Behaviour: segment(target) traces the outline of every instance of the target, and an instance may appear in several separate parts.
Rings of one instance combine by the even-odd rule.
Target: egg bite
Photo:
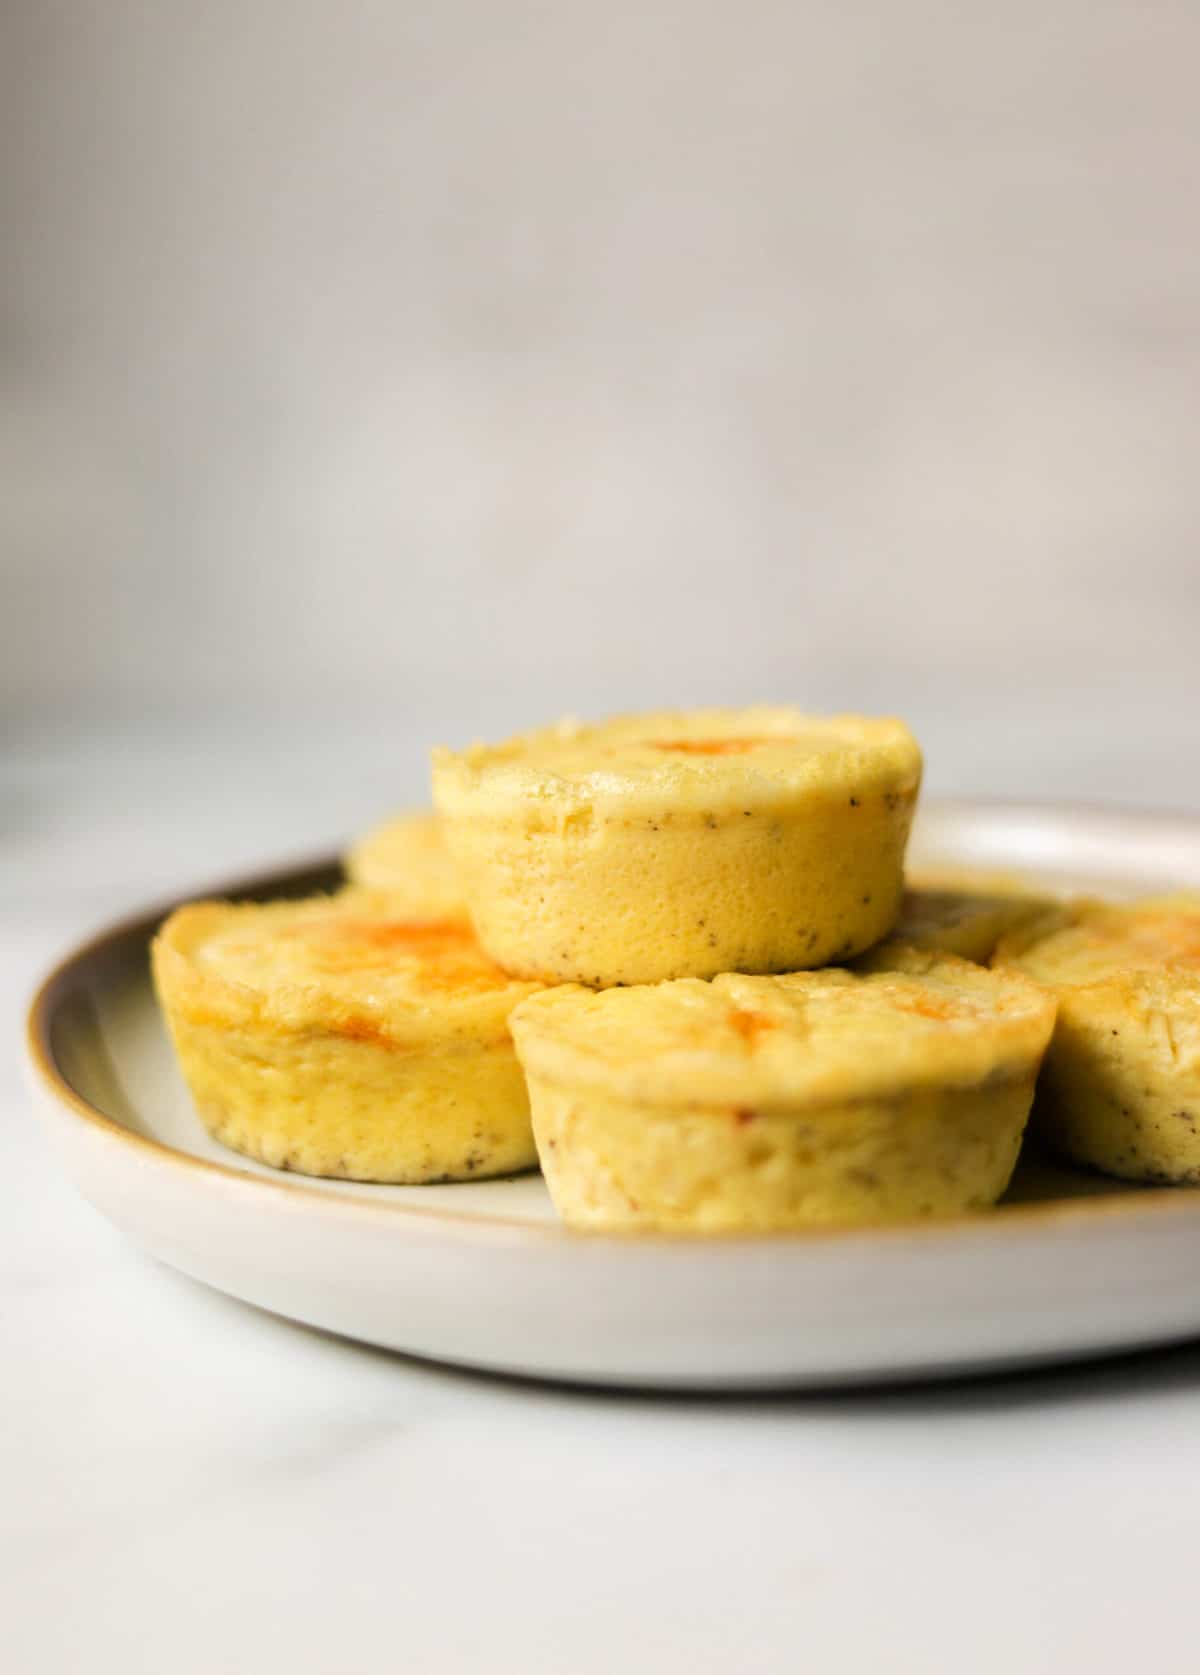
[[[960,889],[906,888],[899,917],[892,930],[891,939],[907,945],[950,954],[980,964],[988,964],[1002,937],[1042,916],[1052,904],[1044,897],[977,893]]]
[[[1035,894],[1044,895],[1043,889],[1033,889],[1037,875],[1005,868],[921,862],[908,867],[906,881],[908,888],[914,891],[933,891],[992,897],[1030,897]]]
[[[634,715],[591,726],[569,721],[495,745],[434,752],[434,796],[482,946],[505,968],[529,979],[606,986],[739,971],[762,972],[808,968],[851,957],[888,933],[900,909],[904,852],[921,778],[921,752],[903,722],[847,716],[817,719],[785,707]]]
[[[1050,989],[1058,999],[1058,1021],[1043,1071],[1035,1113],[1035,1130],[1060,1155],[1123,1179],[1167,1183],[1200,1182],[1200,893],[1193,892],[1123,905],[1086,901],[1001,940],[995,965],[1019,971]]]
[[[391,1182],[473,1179],[527,1169],[537,1164],[525,1085],[508,1030],[509,1011],[535,987],[506,975],[486,956],[463,920],[413,920],[398,915],[391,895],[349,890],[339,895],[261,905],[207,901],[184,906],[169,917],[152,943],[152,975],[184,1077],[206,1128],[223,1145],[277,1168],[317,1176]]]
[[[831,1223],[875,1223],[976,1209],[995,1203],[1010,1180],[1054,1015],[1053,997],[1016,975],[998,974],[948,956],[892,947],[889,970],[861,975],[838,969],[773,976],[730,975],[595,992],[574,985],[546,991],[516,1008],[511,1029],[529,1084],[535,1136],[547,1185],[562,1219],[581,1229],[701,1233],[783,1231]]]
[[[399,815],[367,832],[350,848],[344,859],[344,870],[350,883],[364,888],[388,891],[399,911],[421,917],[466,918],[467,909],[455,865],[445,841],[441,821],[432,811]]]

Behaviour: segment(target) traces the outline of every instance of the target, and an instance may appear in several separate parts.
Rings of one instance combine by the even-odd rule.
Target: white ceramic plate
[[[765,1388],[950,1375],[1151,1345],[1200,1333],[1200,1191],[1134,1188],[1026,1159],[1007,1205],[990,1214],[876,1230],[818,1231],[798,1236],[698,1240],[570,1235],[558,1225],[539,1177],[432,1187],[377,1187],[284,1177],[217,1147],[201,1129],[179,1078],[150,993],[146,955],[158,912],[99,937],[58,966],[35,997],[28,1022],[32,1084],[64,1164],[84,1194],[146,1250],[195,1278],[280,1315],[392,1349],[502,1372],[604,1384],[707,1389]],[[915,865],[1018,870],[1043,883],[1123,894],[1200,881],[1200,818],[1005,804],[945,803],[923,809],[911,853]],[[329,867],[238,883],[227,894],[290,894],[330,879]]]

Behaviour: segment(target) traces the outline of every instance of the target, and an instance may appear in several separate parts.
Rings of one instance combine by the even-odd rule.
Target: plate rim
[[[694,1259],[701,1251],[795,1247],[854,1242],[887,1243],[991,1236],[1002,1230],[1055,1229],[1119,1218],[1126,1225],[1200,1216],[1200,1192],[1165,1191],[1151,1184],[1069,1199],[1048,1199],[1006,1206],[1001,1215],[971,1212],[933,1218],[912,1217],[879,1225],[820,1226],[783,1232],[723,1232],[701,1238],[688,1233],[586,1231],[489,1212],[469,1212],[377,1196],[348,1197],[301,1178],[260,1175],[234,1162],[202,1157],[131,1129],[93,1104],[74,1087],[54,1052],[51,1027],[66,996],[78,990],[81,974],[132,941],[148,942],[164,918],[183,902],[209,896],[251,897],[338,875],[341,870],[341,853],[332,852],[255,869],[122,915],[88,934],[59,955],[36,983],[25,1012],[25,1067],[32,1091],[87,1127],[93,1135],[158,1167],[181,1167],[208,1190],[235,1189],[310,1212],[417,1224],[428,1232],[453,1225],[457,1235],[484,1240],[535,1239],[549,1244],[601,1248],[611,1253],[684,1252]],[[1108,804],[980,795],[926,799],[924,808],[950,816],[980,809],[1011,816],[1108,817],[1142,826],[1165,825],[1200,836],[1200,815]]]

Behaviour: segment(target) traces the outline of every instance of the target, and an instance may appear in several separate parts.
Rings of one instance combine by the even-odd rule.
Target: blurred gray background
[[[1118,0],[976,7],[912,0],[587,5],[441,0],[436,5],[6,0],[1,61],[0,693],[9,807],[37,810],[47,786],[88,788],[118,811],[154,794],[220,818],[246,842],[331,835],[424,792],[424,744],[498,733],[561,713],[764,698],[905,713],[926,743],[932,790],[1069,795],[1200,808],[1197,635],[1200,624],[1200,99],[1200,7]]]

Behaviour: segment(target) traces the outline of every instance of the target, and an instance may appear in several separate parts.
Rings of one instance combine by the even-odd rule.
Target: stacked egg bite
[[[568,1225],[601,1230],[770,1231],[949,1214],[995,1204],[1013,1172],[1045,1052],[1063,1064],[1057,956],[1037,962],[1050,904],[1016,896],[905,888],[903,858],[921,780],[921,752],[902,722],[764,707],[622,717],[596,726],[565,722],[497,745],[433,753],[434,812],[394,819],[350,850],[344,890],[301,903],[193,904],[171,915],[153,945],[154,980],[197,1110],[216,1139],[275,1167],[382,1183],[475,1179],[540,1166],[557,1209]],[[1073,1110],[1083,1078],[1071,1061],[1063,1071]]]

